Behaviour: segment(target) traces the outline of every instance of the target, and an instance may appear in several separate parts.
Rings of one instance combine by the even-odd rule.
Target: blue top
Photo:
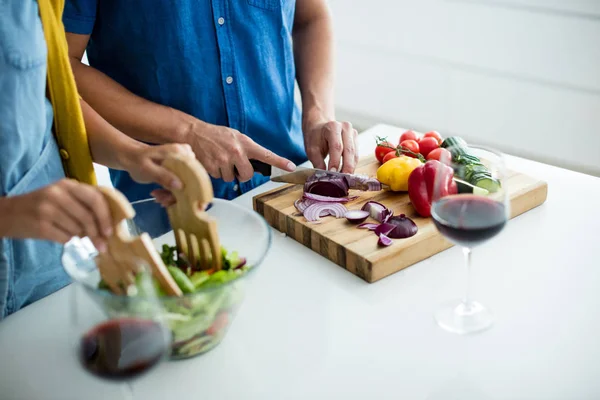
[[[56,142],[52,134],[53,112],[52,107],[46,96],[47,49],[36,0],[2,1],[0,20],[0,196],[16,196],[26,194],[65,177]],[[0,319],[68,284],[70,280],[61,265],[61,245],[43,240],[0,238]]]
[[[296,163],[307,161],[301,129],[301,113],[294,101],[295,72],[291,34],[296,0],[176,0],[66,0],[63,19],[67,32],[92,35],[86,51],[90,65],[103,72],[132,92],[151,101],[177,109],[209,123],[231,127],[247,135],[259,144]],[[111,171],[112,182],[132,200],[146,198],[155,186],[133,183],[126,172]],[[213,180],[215,196],[230,200],[269,179],[256,174],[252,180],[241,184]]]

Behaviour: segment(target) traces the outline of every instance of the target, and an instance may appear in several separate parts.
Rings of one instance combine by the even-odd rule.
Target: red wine
[[[440,233],[451,241],[462,246],[473,247],[490,239],[499,233],[503,228],[507,220],[504,204],[484,197],[473,195],[458,195],[446,197],[435,203],[432,208],[432,217],[436,226]]]
[[[168,350],[168,344],[166,340],[164,328],[160,325],[152,321],[132,318],[124,318],[108,321],[95,327],[83,336],[80,345],[80,355],[83,366],[90,372],[103,378],[116,379],[126,379],[140,374],[148,370],[162,358]]]

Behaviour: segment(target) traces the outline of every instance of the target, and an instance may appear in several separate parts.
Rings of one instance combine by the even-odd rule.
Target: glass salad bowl
[[[175,238],[165,209],[152,199],[131,203],[136,213],[134,219],[123,221],[127,231],[134,237],[147,232],[175,279],[174,272],[181,278],[181,273],[187,275],[188,280],[174,279],[184,292],[182,297],[168,296],[161,292],[159,298],[172,338],[170,353],[171,359],[183,359],[202,354],[216,347],[223,339],[236,313],[243,301],[249,280],[264,259],[271,246],[271,230],[261,215],[227,200],[214,199],[206,212],[216,219],[223,256],[223,270],[212,273],[198,271],[194,272],[176,261]],[[117,295],[108,290],[101,279],[99,271],[94,260],[98,252],[88,238],[74,238],[65,245],[62,260],[65,270],[110,317],[125,316],[130,312],[130,307],[122,307],[123,303],[132,304],[125,299],[137,294]]]

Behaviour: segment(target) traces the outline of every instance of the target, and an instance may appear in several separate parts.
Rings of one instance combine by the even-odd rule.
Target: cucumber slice
[[[472,193],[478,195],[485,195],[489,194],[489,191],[484,188],[477,186],[472,185],[465,181],[455,178],[454,177],[454,181],[457,183],[458,193]]]
[[[489,192],[493,193],[497,192],[500,187],[500,183],[496,180],[490,177],[489,177],[477,180],[475,186],[483,189]]]

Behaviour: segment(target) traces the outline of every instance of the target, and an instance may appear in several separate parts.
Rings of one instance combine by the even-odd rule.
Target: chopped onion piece
[[[384,234],[380,234],[379,237],[378,244],[382,246],[388,246],[392,244],[393,242],[389,237]]]
[[[374,201],[369,201],[365,203],[361,209],[369,212],[371,217],[382,223],[387,221],[393,214],[393,211],[389,209],[381,203]]]
[[[359,210],[351,210],[347,212],[346,212],[345,216],[348,221],[352,223],[361,223],[365,221],[369,216],[369,214],[367,211]]]
[[[358,228],[365,229],[367,229],[373,231],[379,226],[379,224],[371,223],[364,223],[360,225],[359,224]]]

